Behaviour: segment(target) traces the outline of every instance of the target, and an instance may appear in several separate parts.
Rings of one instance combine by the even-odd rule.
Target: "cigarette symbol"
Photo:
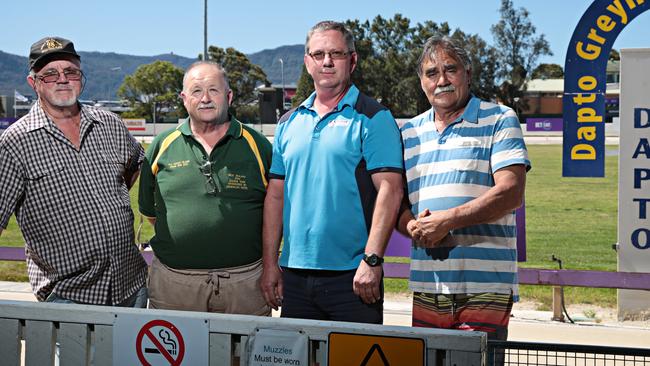
[[[164,344],[169,346],[172,348],[166,348],[167,352],[171,355],[176,355],[177,351],[177,343],[171,337],[170,333],[166,329],[161,329],[158,334],[160,338]],[[146,353],[152,353],[158,354],[162,353],[156,348],[145,348],[144,351]]]

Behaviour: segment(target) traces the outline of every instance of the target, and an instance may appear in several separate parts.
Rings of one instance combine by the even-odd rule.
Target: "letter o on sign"
[[[634,231],[631,236],[632,245],[636,248],[639,249],[649,249],[650,247],[650,229],[641,228]],[[641,233],[643,233],[644,241],[643,243],[639,242],[642,237]]]

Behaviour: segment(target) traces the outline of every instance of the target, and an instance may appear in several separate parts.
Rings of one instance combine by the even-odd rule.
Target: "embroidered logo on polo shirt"
[[[232,173],[228,173],[228,182],[226,186],[226,189],[248,190],[247,182],[246,181],[247,177],[245,175]]]
[[[182,161],[172,162],[167,164],[167,167],[170,169],[174,169],[188,166],[190,162],[190,160],[180,160]]]
[[[328,124],[329,127],[345,127],[350,125],[351,121],[348,119],[335,119]]]
[[[482,141],[478,139],[471,137],[463,137],[459,138],[448,138],[447,142],[449,146],[460,147],[478,147],[482,145]]]

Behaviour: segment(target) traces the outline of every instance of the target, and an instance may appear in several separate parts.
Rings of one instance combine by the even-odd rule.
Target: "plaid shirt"
[[[136,292],[145,282],[147,266],[134,243],[133,219],[128,190],[123,178],[125,171],[137,171],[144,156],[142,148],[115,114],[87,106],[81,106],[80,143],[79,152],[46,115],[37,101],[28,114],[15,123],[0,136],[0,226],[5,229],[13,212],[24,236],[30,284],[38,300],[44,301],[51,292],[76,302],[107,305],[117,304]]]

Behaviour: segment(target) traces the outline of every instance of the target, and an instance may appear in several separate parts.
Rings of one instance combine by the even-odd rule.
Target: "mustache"
[[[453,85],[449,85],[447,86],[437,87],[434,92],[434,95],[445,92],[451,92],[455,91],[455,87]]]
[[[211,108],[216,108],[216,105],[212,102],[208,103],[202,104],[198,107],[198,109]]]

